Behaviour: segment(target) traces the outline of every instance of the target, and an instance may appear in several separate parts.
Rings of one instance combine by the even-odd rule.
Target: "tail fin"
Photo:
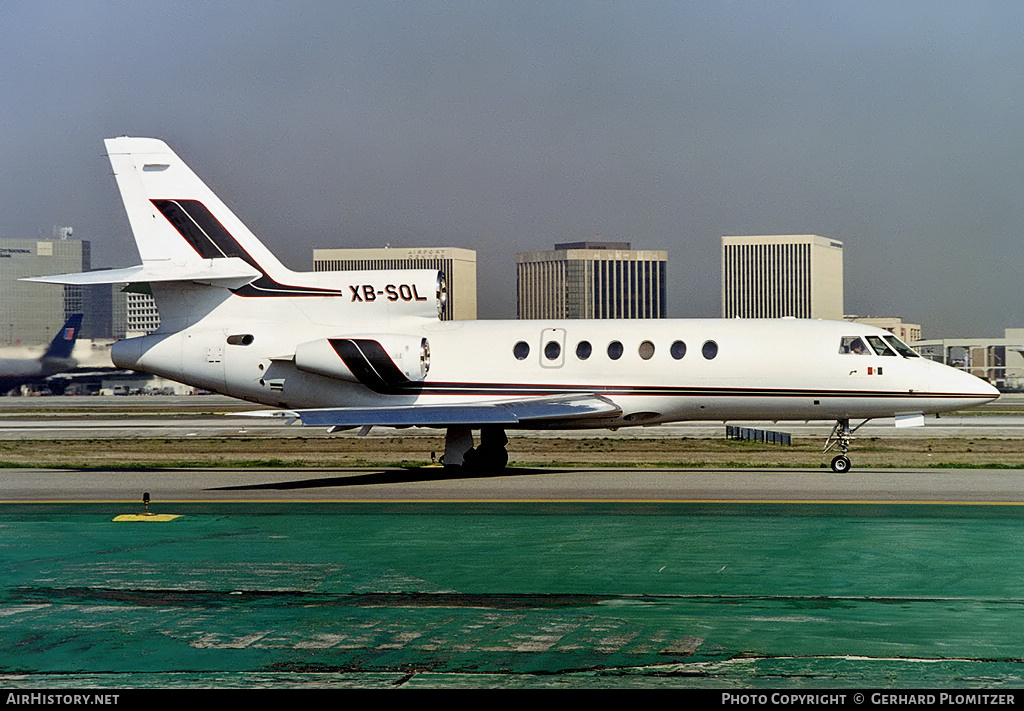
[[[161,140],[149,138],[119,137],[104,141],[143,264],[150,266],[152,262],[188,265],[219,258],[239,258],[269,277],[284,276],[289,272],[194,172]]]
[[[41,358],[45,359],[66,359],[70,358],[80,329],[83,316],[82,314],[73,314],[65,323],[58,334],[54,338]]]
[[[202,313],[213,309],[227,297],[221,292],[204,300],[203,306],[185,304],[180,297],[182,283],[189,282],[227,289],[233,294],[246,297],[334,297],[342,294],[340,289],[322,284],[323,280],[288,270],[164,142],[157,139],[122,137],[104,141],[143,265],[86,273],[30,277],[27,281],[76,285],[126,283],[149,283],[163,321],[178,330],[195,321]]]

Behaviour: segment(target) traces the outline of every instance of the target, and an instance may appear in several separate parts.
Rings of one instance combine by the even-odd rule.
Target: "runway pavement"
[[[530,502],[795,502],[990,504],[1024,505],[1024,476],[1016,470],[895,470],[857,471],[841,475],[824,470],[685,469],[511,469],[498,476],[459,475],[432,468],[396,469],[367,468],[339,470],[258,470],[204,469],[136,471],[85,471],[8,469],[0,477],[0,502],[115,502],[140,509],[143,493],[150,493],[154,511],[167,512],[177,503],[198,502]]]
[[[840,475],[821,469],[662,469],[512,468],[496,476],[450,473],[441,468],[300,469],[206,469],[135,471],[8,469],[0,478],[0,502],[57,501],[77,502],[94,501],[138,502],[147,491],[155,502],[222,501],[654,501],[986,502],[1015,505],[1024,501],[1024,477],[1018,471],[954,469],[927,470],[859,469]],[[0,399],[0,439],[42,439],[242,436],[249,437],[328,436],[324,430],[237,416],[252,405],[220,396],[154,397],[25,397]],[[924,428],[896,429],[889,420],[869,423],[859,433],[865,437],[984,437],[1024,439],[1024,400],[1014,396],[982,410],[930,420]],[[677,425],[594,432],[551,432],[552,436],[604,437],[721,437],[723,423],[682,423]],[[782,430],[809,437],[825,437],[830,423],[734,423]],[[441,435],[436,430],[402,430],[402,436]],[[394,435],[394,430],[378,429],[379,435]]]

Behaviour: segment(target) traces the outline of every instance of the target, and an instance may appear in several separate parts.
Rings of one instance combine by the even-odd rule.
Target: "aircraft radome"
[[[152,291],[162,320],[157,333],[116,342],[111,355],[116,365],[277,408],[272,414],[331,429],[423,426],[447,429],[443,463],[494,471],[507,465],[506,429],[614,428],[693,420],[835,421],[826,449],[837,447],[832,469],[846,472],[853,421],[895,417],[897,425],[922,424],[924,415],[979,405],[997,398],[997,389],[970,374],[923,358],[887,331],[857,323],[798,319],[510,320],[440,321],[438,313],[446,298],[444,275],[431,271],[294,272],[283,266],[186,164],[159,139],[123,137],[105,143],[143,264],[136,267],[37,279],[64,284],[136,283]]]

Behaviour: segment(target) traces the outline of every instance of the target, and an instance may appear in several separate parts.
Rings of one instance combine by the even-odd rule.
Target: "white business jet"
[[[506,429],[610,428],[693,420],[836,421],[824,450],[837,449],[831,469],[843,473],[851,467],[847,454],[853,431],[870,418],[894,418],[898,425],[923,424],[923,415],[979,405],[997,398],[997,389],[970,374],[924,359],[889,332],[857,323],[790,319],[531,320],[441,321],[438,315],[447,295],[443,274],[428,270],[297,272],[286,269],[165,143],[157,139],[121,137],[105,143],[143,264],[136,267],[36,279],[61,284],[129,283],[129,288],[152,291],[162,320],[158,332],[114,344],[113,363],[279,409],[254,414],[281,416],[334,431],[353,428],[426,426],[446,429],[444,464],[496,471],[508,464]]]

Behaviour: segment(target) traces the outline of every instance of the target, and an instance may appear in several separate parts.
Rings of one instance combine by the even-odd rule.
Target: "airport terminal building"
[[[1024,392],[1024,328],[1007,328],[1002,338],[950,338],[921,340],[913,344],[914,349],[923,356],[942,363],[965,370],[989,382],[1003,392]]]

